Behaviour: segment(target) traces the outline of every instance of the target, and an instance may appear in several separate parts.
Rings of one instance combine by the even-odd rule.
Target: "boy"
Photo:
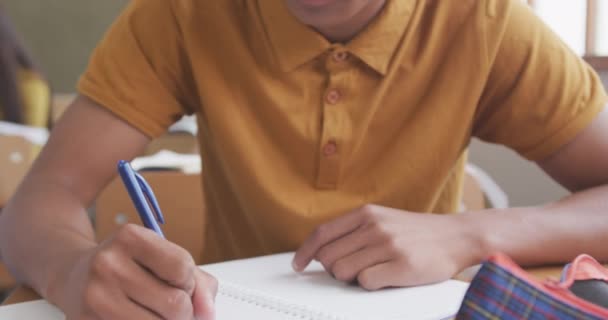
[[[355,280],[366,289],[421,284],[445,280],[494,251],[503,251],[525,265],[564,262],[583,251],[605,260],[608,255],[602,244],[608,242],[608,186],[608,112],[604,108],[607,98],[597,75],[549,31],[521,1],[343,0],[134,0],[101,42],[78,86],[81,95],[63,118],[35,166],[0,220],[1,254],[18,278],[64,310],[70,319],[212,319],[215,281],[197,269],[187,252],[143,229],[129,225],[105,242],[96,244],[84,210],[115,173],[116,161],[137,156],[145,145],[184,113],[198,114],[209,224],[205,252],[206,263],[296,249],[294,268],[301,271],[314,258],[339,280]],[[472,136],[507,145],[534,162],[575,194],[559,202],[537,207],[508,209],[487,214],[429,215],[456,211],[467,145]],[[27,233],[28,242],[15,240]]]

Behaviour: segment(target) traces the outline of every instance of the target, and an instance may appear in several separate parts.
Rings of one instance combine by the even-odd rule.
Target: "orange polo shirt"
[[[457,210],[467,146],[473,136],[510,147],[531,160],[543,159],[568,142],[593,120],[607,100],[598,76],[519,0],[450,1],[388,0],[380,14],[354,39],[346,44],[332,43],[291,16],[282,0],[132,0],[99,45],[79,84],[79,90],[152,138],[160,135],[185,112],[198,114],[205,195],[208,210],[205,263],[296,249],[314,227],[367,203],[372,203],[417,212],[447,213]]]

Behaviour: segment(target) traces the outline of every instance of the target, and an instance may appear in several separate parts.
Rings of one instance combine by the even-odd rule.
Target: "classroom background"
[[[90,54],[105,31],[129,0],[63,0],[59,1],[37,0],[4,0],[3,3],[17,29],[50,81],[54,94],[74,94],[76,81],[86,66]],[[542,18],[579,54],[584,57],[597,70],[608,86],[608,0],[533,0],[527,1]],[[502,147],[488,144],[476,140],[471,143],[470,162],[489,174],[506,195],[511,206],[533,205],[556,199],[566,195],[566,191],[548,178],[534,164],[522,159],[514,153]]]

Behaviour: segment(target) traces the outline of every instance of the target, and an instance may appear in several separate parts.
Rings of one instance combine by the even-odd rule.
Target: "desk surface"
[[[2,305],[8,305],[23,302],[31,301],[35,300],[40,299],[40,296],[36,294],[33,290],[23,287],[19,287],[13,291],[8,298],[4,301]]]
[[[33,291],[27,288],[23,287],[19,287],[14,290],[4,303],[1,305],[6,305],[36,300],[41,298]],[[539,279],[542,280],[549,278],[559,278],[561,273],[562,267],[548,267],[544,268],[536,268],[528,270],[530,273]],[[472,279],[466,274],[465,274],[457,278],[460,280],[466,281],[470,281]]]

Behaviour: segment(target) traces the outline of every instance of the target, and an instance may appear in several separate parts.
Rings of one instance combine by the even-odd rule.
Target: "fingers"
[[[361,214],[361,210],[357,210],[336,219],[320,226],[306,239],[302,245],[296,252],[292,263],[294,270],[299,272],[304,270],[316,255],[319,250],[327,244],[336,240],[341,237],[354,231],[365,221],[365,216]]]
[[[185,291],[168,285],[155,277],[133,261],[127,258],[116,278],[120,283],[127,297],[141,306],[155,313],[164,319],[191,319],[193,314],[193,308],[191,298]]]
[[[449,279],[450,276],[436,275],[432,272],[432,268],[427,268],[425,273],[422,269],[416,269],[409,261],[392,260],[388,262],[375,265],[360,272],[357,276],[357,281],[361,287],[371,291],[389,287],[405,287],[423,285]]]
[[[314,257],[321,262],[327,271],[333,274],[336,279],[350,282],[356,278],[362,287],[372,290],[390,286],[411,286],[431,283],[448,279],[461,269],[463,263],[456,258],[467,253],[458,244],[463,234],[469,231],[453,220],[442,219],[379,206],[368,205],[321,226],[306,240],[296,253],[293,263],[295,271],[302,271]],[[447,232],[428,232],[428,230],[442,230]]]
[[[316,254],[314,258],[320,262],[324,267],[326,271],[333,274],[332,270],[334,263],[340,259],[347,257],[368,246],[373,243],[373,237],[375,236],[370,228],[360,228],[338,239],[323,246]]]
[[[101,282],[97,282],[87,287],[83,294],[84,301],[92,315],[90,318],[97,319],[125,319],[160,320],[161,318],[145,308],[138,305],[131,301],[121,292],[112,290],[108,291],[105,283]]]
[[[380,264],[390,261],[393,257],[391,250],[387,247],[382,245],[377,245],[372,247],[360,250],[336,261],[332,266],[330,271],[338,281],[350,282],[354,281],[361,272],[374,266]]]
[[[395,272],[393,264],[389,263],[384,263],[375,265],[360,272],[357,276],[357,280],[360,286],[365,289],[372,291],[381,289],[387,287],[396,285],[392,283],[393,277],[391,272]]]
[[[101,287],[95,291],[105,292],[107,296],[114,297],[113,305],[123,305],[122,315],[129,315],[130,319],[192,319],[194,314],[193,296],[197,285],[197,278],[195,274],[200,272],[194,263],[193,259],[185,250],[170,242],[157,236],[154,232],[138,226],[130,225],[124,227],[110,240],[104,243],[91,260],[92,280],[86,287],[85,291]],[[102,319],[114,319],[113,310],[101,303],[92,299],[84,302],[88,309],[95,310],[91,313]]]
[[[116,236],[116,240],[125,248],[133,259],[163,281],[174,287],[184,290],[191,297],[195,289],[194,273],[197,269],[193,259],[187,251],[175,244],[161,238],[152,231],[136,225],[125,225]]]
[[[195,285],[194,294],[192,298],[195,319],[200,320],[215,320],[215,299],[218,288],[218,283],[216,279],[199,269],[195,274]]]

